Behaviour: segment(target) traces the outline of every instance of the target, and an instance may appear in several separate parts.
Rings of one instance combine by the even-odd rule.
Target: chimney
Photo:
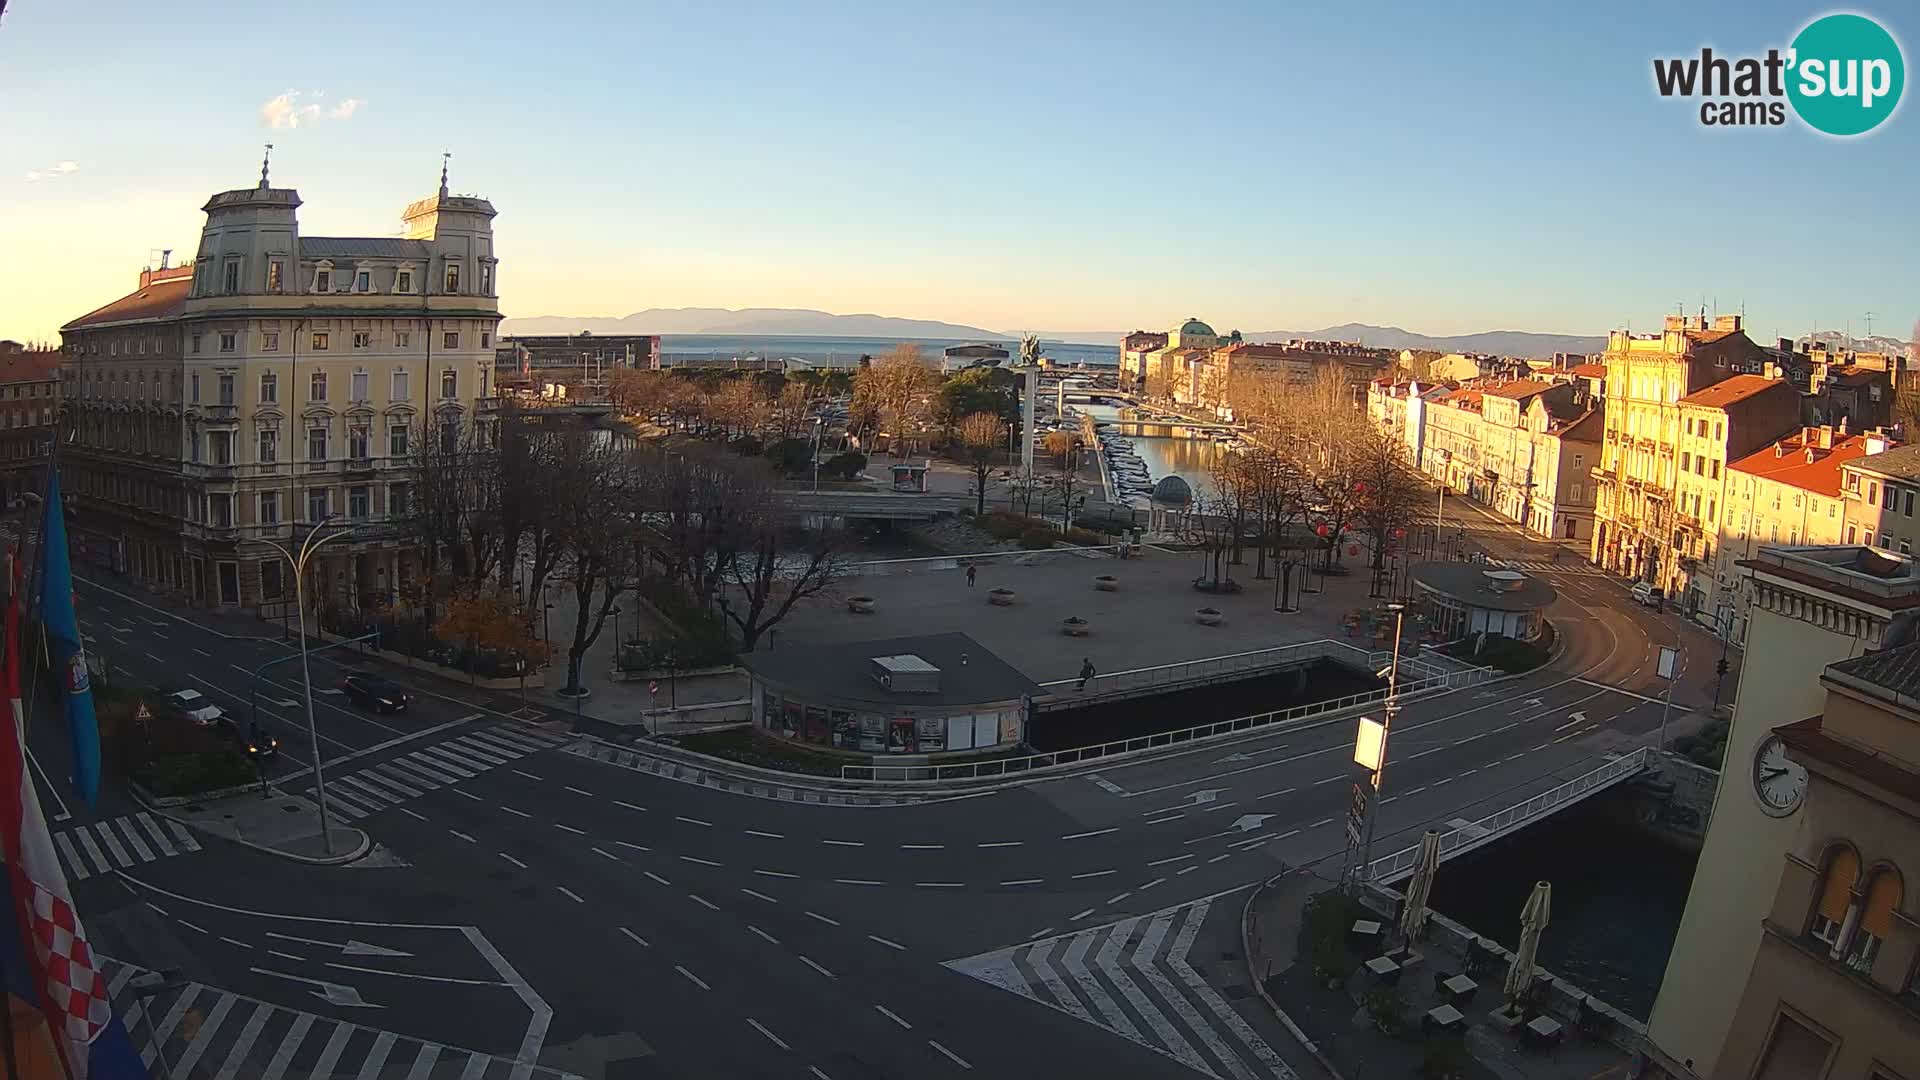
[[[1783,442],[1777,441],[1773,444],[1773,448],[1776,459],[1780,459],[1784,457],[1785,453],[1785,448]]]
[[[1743,327],[1743,318],[1739,313],[1715,316],[1713,323],[1713,329],[1717,331],[1740,331]]]
[[[164,270],[169,269],[170,263],[171,249],[162,249],[160,265],[159,269]]]
[[[1850,417],[1843,415],[1838,426],[1838,432],[1841,437],[1846,437],[1849,433],[1849,429]]]
[[[1865,452],[1868,457],[1888,450],[1889,442],[1885,435],[1876,430],[1865,437]]]

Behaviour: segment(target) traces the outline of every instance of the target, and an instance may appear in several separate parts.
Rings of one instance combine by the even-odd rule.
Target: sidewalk
[[[305,798],[278,792],[264,798],[258,791],[179,807],[150,810],[156,814],[203,832],[298,861],[324,865],[346,864],[364,856],[372,849],[372,840],[363,830],[334,821],[331,831],[333,842],[331,855],[320,831],[317,804]]]

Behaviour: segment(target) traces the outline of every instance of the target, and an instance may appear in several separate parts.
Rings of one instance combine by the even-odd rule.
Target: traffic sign
[[[138,704],[134,717],[135,721],[141,723],[146,723],[152,719],[152,715],[150,710],[146,703],[143,701]]]
[[[1362,843],[1372,794],[1372,787],[1370,782],[1355,781],[1352,786],[1349,813],[1347,819],[1347,833],[1350,843],[1357,845]]]

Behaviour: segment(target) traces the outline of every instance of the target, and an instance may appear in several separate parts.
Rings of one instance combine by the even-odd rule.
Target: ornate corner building
[[[389,600],[419,569],[410,517],[414,456],[426,438],[463,446],[471,433],[490,438],[496,390],[491,381],[499,314],[491,203],[482,198],[450,194],[444,169],[437,193],[406,206],[400,237],[307,237],[298,231],[296,190],[270,187],[264,165],[259,185],[210,197],[198,250],[191,265],[142,270],[136,290],[64,325],[66,438],[60,457],[78,560],[206,607],[272,608],[293,594],[286,564],[271,543],[295,542],[323,520],[356,525],[351,535],[325,549],[310,568],[309,592],[339,604],[372,605]]]

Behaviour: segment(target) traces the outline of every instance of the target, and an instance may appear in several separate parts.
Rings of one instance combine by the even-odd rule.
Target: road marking
[[[1314,782],[1315,786],[1336,782],[1344,778],[1339,775],[1334,775]]]
[[[1427,790],[1427,785],[1409,790],[1405,792],[1401,793],[1401,797],[1411,797]]]
[[[1187,867],[1179,871],[1175,876],[1184,876],[1185,874],[1193,872],[1199,869],[1200,867],[1196,865]]]
[[[717,905],[696,894],[688,894],[689,898],[710,910],[715,911],[720,911]]]
[[[1543,750],[1549,747],[1550,743],[1544,742],[1532,748],[1533,751]]]
[[[696,864],[712,867],[722,867],[721,863],[714,861],[683,854],[679,856],[681,860]]]
[[[791,873],[761,869],[756,868],[753,872],[758,875],[782,879],[794,879],[798,876]]]
[[[1044,878],[1027,878],[1025,879],[1017,879],[1002,881],[999,884],[1004,887],[1031,885],[1040,884],[1044,882]]]
[[[1276,840],[1289,838],[1304,831],[1298,827],[1287,832],[1274,837]]]
[[[595,853],[609,860],[619,862],[619,857],[597,846],[590,848]]]
[[[1069,922],[1076,922],[1093,914],[1096,909],[1088,908],[1070,918]]]
[[[651,871],[644,871],[644,876],[663,886],[670,886],[671,882],[659,875]]]
[[[1049,926],[1040,930],[1030,936],[1027,940],[1031,941],[1051,935],[1054,931],[1054,927]]]
[[[212,658],[213,654],[203,649],[196,647],[192,650],[203,657]]]
[[[625,927],[618,928],[622,934],[643,947],[651,947],[649,942],[648,942],[633,931]]]
[[[928,1044],[933,1048],[962,1068],[971,1071],[973,1067],[964,1059],[935,1040],[928,1039]]]
[[[899,944],[888,939],[871,934],[867,934],[868,939],[898,951],[905,951],[905,946]]]
[[[1237,806],[1238,802],[1233,801],[1226,802],[1209,805],[1204,812],[1211,812],[1230,807]]]
[[[883,886],[884,882],[876,880],[866,879],[853,879],[835,878],[835,883],[851,885],[872,886]]]
[[[775,833],[752,829],[743,830],[746,835],[772,839],[785,839],[782,834]]]
[[[1009,847],[1021,846],[1023,842],[1019,841],[1004,841],[1000,842],[989,842],[979,843],[975,846],[982,849],[1001,848]]]
[[[1508,730],[1516,726],[1518,726],[1517,723],[1510,723],[1495,729],[1487,734],[1497,734]]]
[[[748,888],[741,888],[740,891],[745,894],[768,903],[780,903],[777,899],[767,895]]]
[[[899,846],[901,850],[944,850],[945,844],[903,844]]]
[[[1073,880],[1079,880],[1103,877],[1115,874],[1117,871],[1113,869],[1106,869],[1098,871],[1079,873],[1071,875]]]
[[[209,932],[198,925],[184,919],[181,919],[177,922],[186,927],[202,934],[206,934]]]
[[[749,924],[747,929],[752,933],[771,944],[779,947],[780,941],[772,935],[756,926]]]
[[[1155,819],[1144,822],[1147,825],[1156,825],[1179,820],[1185,816],[1179,812],[1168,817]]]
[[[502,804],[500,809],[525,819],[531,819],[532,815],[526,812],[517,809],[513,807]]]
[[[1144,891],[1152,888],[1166,881],[1166,877],[1158,877],[1138,887],[1136,891]]]
[[[675,965],[674,970],[703,990],[711,990],[710,986],[683,966]]]
[[[594,792],[589,791],[576,787],[570,786],[566,786],[564,790],[587,797],[597,797]]]
[[[1332,823],[1335,819],[1330,817],[1313,823],[1309,828],[1318,828]]]
[[[746,1022],[775,1045],[784,1051],[788,1051],[792,1048],[755,1019],[748,1017]]]
[[[1473,768],[1469,768],[1462,771],[1458,776],[1463,777],[1474,774],[1478,771],[1478,767]]]
[[[1289,787],[1265,794],[1257,797],[1256,801],[1269,798],[1276,797],[1294,792],[1297,788]]]
[[[457,787],[452,787],[447,789],[456,794],[474,801],[484,801],[481,797],[477,795]]]
[[[151,902],[145,902],[145,906],[156,912],[164,917],[170,917],[164,908]]]
[[[650,848],[640,844],[628,842],[623,840],[616,840],[615,843],[621,846],[636,850],[643,852],[651,852]]]
[[[905,1030],[912,1030],[912,1024],[883,1005],[875,1004],[874,1009],[895,1023]]]
[[[820,842],[827,845],[849,847],[863,847],[865,843],[858,841],[849,841],[833,839],[824,839]]]
[[[578,903],[584,903],[584,900],[576,893],[564,886],[556,886],[558,891]]]
[[[1502,760],[1505,762],[1510,762],[1518,760],[1524,756],[1524,753],[1517,753]]]
[[[1435,747],[1412,755],[1406,760],[1412,760],[1417,758],[1426,756],[1430,754],[1439,752],[1447,747],[1442,746]]]
[[[1434,781],[1432,785],[1436,787],[1452,781],[1455,777],[1444,777]]]
[[[1069,840],[1092,837],[1112,833],[1118,831],[1117,827],[1106,828],[1064,835],[1059,838],[1062,840]]]
[[[267,954],[292,961],[303,965],[309,962],[305,958],[284,952],[268,949]]]
[[[957,888],[964,887],[964,883],[960,882],[951,882],[941,881],[939,882],[916,882],[914,886],[925,888]]]
[[[835,978],[834,974],[823,966],[804,955],[796,954],[799,960],[825,977],[830,978]]]
[[[1483,732],[1456,740],[1454,744],[1456,746],[1465,744],[1483,737],[1488,733]]]
[[[822,1071],[816,1066],[809,1066],[809,1073],[818,1080],[832,1080],[832,1078]]]
[[[1214,857],[1207,860],[1208,864],[1216,863],[1231,857],[1235,853],[1229,852]]]
[[[245,942],[229,937],[221,936],[219,940],[244,949],[251,949],[253,946],[249,943]]]
[[[1108,906],[1115,904],[1133,895],[1133,891],[1129,890],[1111,898],[1104,903]]]
[[[692,818],[684,816],[676,815],[676,820],[686,823],[704,827],[711,827],[712,823],[707,821]]]
[[[526,771],[515,768],[510,771],[519,776],[539,782],[544,782],[544,778]]]
[[[1160,859],[1145,864],[1151,867],[1157,866],[1189,859],[1195,856],[1191,853]]]
[[[809,917],[829,925],[838,926],[842,925],[840,922],[830,917],[809,910],[804,913]]]
[[[614,800],[615,804],[624,808],[640,812],[646,812],[646,808],[620,800]]]
[[[519,868],[526,869],[527,865],[511,855],[503,852],[499,853],[501,858]]]
[[[585,830],[570,826],[563,823],[555,822],[555,827],[564,831],[577,835],[586,835]]]

